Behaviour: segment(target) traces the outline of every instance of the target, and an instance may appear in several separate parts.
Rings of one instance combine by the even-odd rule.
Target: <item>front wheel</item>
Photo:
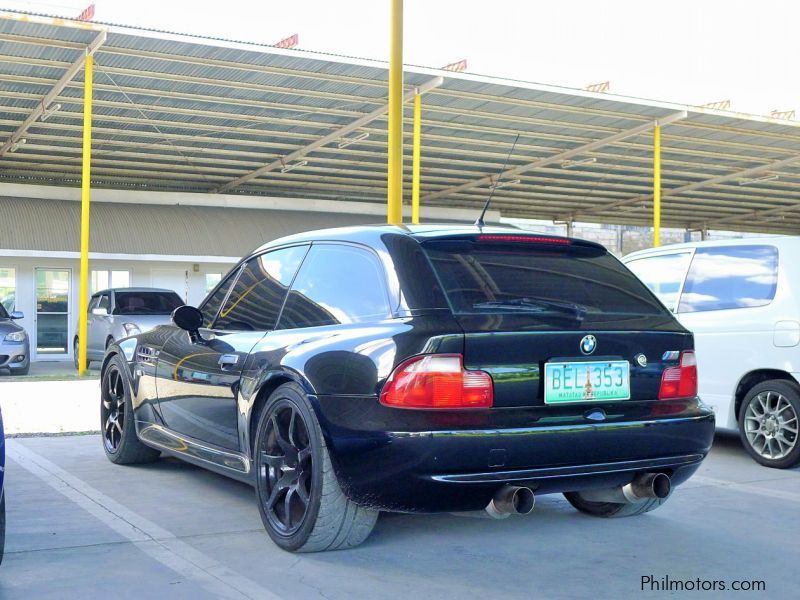
[[[350,548],[359,545],[369,536],[377,519],[378,511],[360,506],[347,498],[338,484],[321,430],[313,410],[302,388],[296,384],[288,383],[277,388],[270,396],[260,416],[256,435],[254,456],[256,473],[256,491],[260,515],[266,530],[273,541],[284,550],[295,552],[312,552]]]
[[[627,503],[599,502],[586,500],[581,492],[567,492],[564,495],[571,505],[579,511],[594,516],[608,518],[617,518],[640,515],[654,510],[666,502],[668,498],[648,498],[637,502]]]
[[[128,365],[120,355],[115,355],[104,370],[101,380],[101,396],[100,417],[101,433],[105,452],[110,461],[116,464],[139,464],[153,461],[160,457],[160,452],[143,444],[137,436],[131,398],[129,379],[126,375]]]
[[[800,443],[798,443],[798,415],[800,415],[800,386],[792,381],[773,380],[760,383],[752,388],[745,397],[739,416],[739,428],[741,441],[749,454],[759,463],[765,466],[775,468],[790,468],[800,463]]]

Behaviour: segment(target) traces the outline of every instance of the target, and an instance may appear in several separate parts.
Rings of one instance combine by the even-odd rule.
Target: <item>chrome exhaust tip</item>
[[[523,515],[528,514],[533,510],[535,503],[535,496],[532,490],[527,487],[506,485],[499,490],[488,504],[485,510],[490,516],[496,519],[503,519],[513,514]]]
[[[645,473],[636,475],[631,482],[621,487],[582,491],[582,495],[585,500],[596,502],[625,503],[634,503],[649,498],[665,499],[670,495],[672,486],[670,477],[663,473]]]
[[[622,492],[629,502],[633,502],[647,498],[656,498],[663,499],[669,496],[671,492],[671,480],[665,473],[647,473],[634,477],[633,481],[622,488]]]

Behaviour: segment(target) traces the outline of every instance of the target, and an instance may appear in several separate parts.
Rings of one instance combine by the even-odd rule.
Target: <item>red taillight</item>
[[[681,352],[678,366],[666,368],[663,372],[659,394],[659,400],[669,399],[688,398],[696,396],[698,389],[698,378],[696,357],[694,351],[689,350]]]
[[[471,371],[463,369],[463,359],[462,355],[437,354],[417,356],[398,365],[387,381],[380,397],[380,402],[387,406],[400,408],[439,409],[490,408],[493,404],[493,385],[490,375],[482,371]]]
[[[523,243],[544,244],[571,245],[571,240],[564,238],[536,236],[510,235],[493,235],[485,234],[478,237],[478,242],[504,242]]]

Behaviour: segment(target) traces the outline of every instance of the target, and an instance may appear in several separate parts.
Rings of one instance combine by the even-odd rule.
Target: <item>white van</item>
[[[699,369],[699,396],[715,409],[717,430],[738,431],[746,450],[762,465],[787,469],[800,463],[800,444],[798,440],[798,416],[800,412],[800,255],[800,237],[772,237],[680,244],[634,252],[622,260],[662,301],[694,335]]]

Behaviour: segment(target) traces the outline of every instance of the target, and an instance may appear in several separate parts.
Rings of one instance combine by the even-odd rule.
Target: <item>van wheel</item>
[[[568,492],[563,494],[571,505],[579,511],[594,516],[608,518],[616,518],[640,515],[656,509],[666,502],[669,497],[665,498],[648,498],[639,502],[627,503],[599,502],[585,500],[581,492]]]
[[[739,417],[739,429],[741,441],[749,454],[761,465],[774,468],[790,468],[800,463],[800,443],[798,443],[798,432],[800,409],[800,387],[797,383],[783,380],[771,380],[756,385],[747,393],[741,407]]]
[[[282,549],[293,552],[312,552],[350,548],[357,546],[369,536],[377,520],[378,511],[358,505],[347,498],[338,484],[320,426],[303,389],[298,384],[288,383],[277,388],[269,397],[259,419],[254,448],[256,476],[256,492],[259,510],[265,529],[273,541]]]

